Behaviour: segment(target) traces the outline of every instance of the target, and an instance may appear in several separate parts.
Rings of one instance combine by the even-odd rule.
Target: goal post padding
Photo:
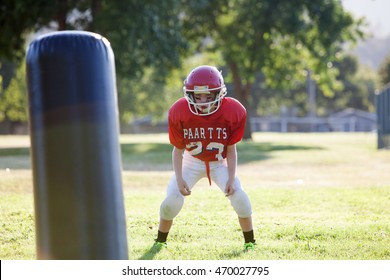
[[[82,31],[60,31],[43,35],[30,43],[26,56],[26,70],[28,89],[30,138],[36,227],[37,259],[128,259],[124,201],[122,184],[118,110],[114,55],[109,43],[104,37],[94,33]]]
[[[377,121],[377,133],[378,137],[377,144],[378,149],[390,149],[390,82],[382,90],[382,91],[377,94],[375,100],[376,105]]]

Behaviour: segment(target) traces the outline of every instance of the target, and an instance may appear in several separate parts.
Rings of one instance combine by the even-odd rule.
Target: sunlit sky
[[[344,8],[353,14],[358,17],[364,16],[369,24],[368,31],[374,34],[374,37],[382,38],[385,37],[390,36],[390,0],[342,0]]]

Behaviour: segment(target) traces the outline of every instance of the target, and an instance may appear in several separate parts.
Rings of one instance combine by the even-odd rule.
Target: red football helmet
[[[190,73],[184,81],[184,85],[183,89],[184,93],[184,96],[188,102],[188,105],[191,112],[197,115],[203,116],[212,114],[218,110],[221,104],[222,99],[227,93],[226,87],[224,81],[222,74],[218,71],[216,67],[204,65],[194,68]],[[196,103],[195,101],[194,94],[211,94],[215,92],[215,98],[213,101],[204,103]]]

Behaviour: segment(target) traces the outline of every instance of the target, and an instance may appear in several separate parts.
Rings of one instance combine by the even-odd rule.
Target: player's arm
[[[182,156],[184,149],[179,149],[175,147],[174,146],[172,153],[172,158],[173,168],[175,173],[178,186],[180,192],[183,196],[187,196],[191,194],[191,192],[183,178],[182,173],[182,164],[183,158]]]
[[[235,191],[234,181],[235,181],[237,165],[237,155],[236,144],[232,144],[234,145],[228,145],[227,148],[227,155],[226,155],[228,170],[228,180],[226,185],[225,192],[226,196],[228,196],[232,195]]]

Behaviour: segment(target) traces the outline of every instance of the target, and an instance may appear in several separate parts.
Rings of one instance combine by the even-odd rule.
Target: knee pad
[[[235,211],[240,218],[245,218],[250,217],[252,213],[252,209],[250,201],[246,193],[242,190],[236,190],[233,195],[228,198],[230,198],[230,202]]]
[[[172,220],[177,216],[181,209],[184,203],[184,197],[180,195],[177,194],[173,195],[168,195],[162,203],[160,207],[160,217],[165,220]]]

